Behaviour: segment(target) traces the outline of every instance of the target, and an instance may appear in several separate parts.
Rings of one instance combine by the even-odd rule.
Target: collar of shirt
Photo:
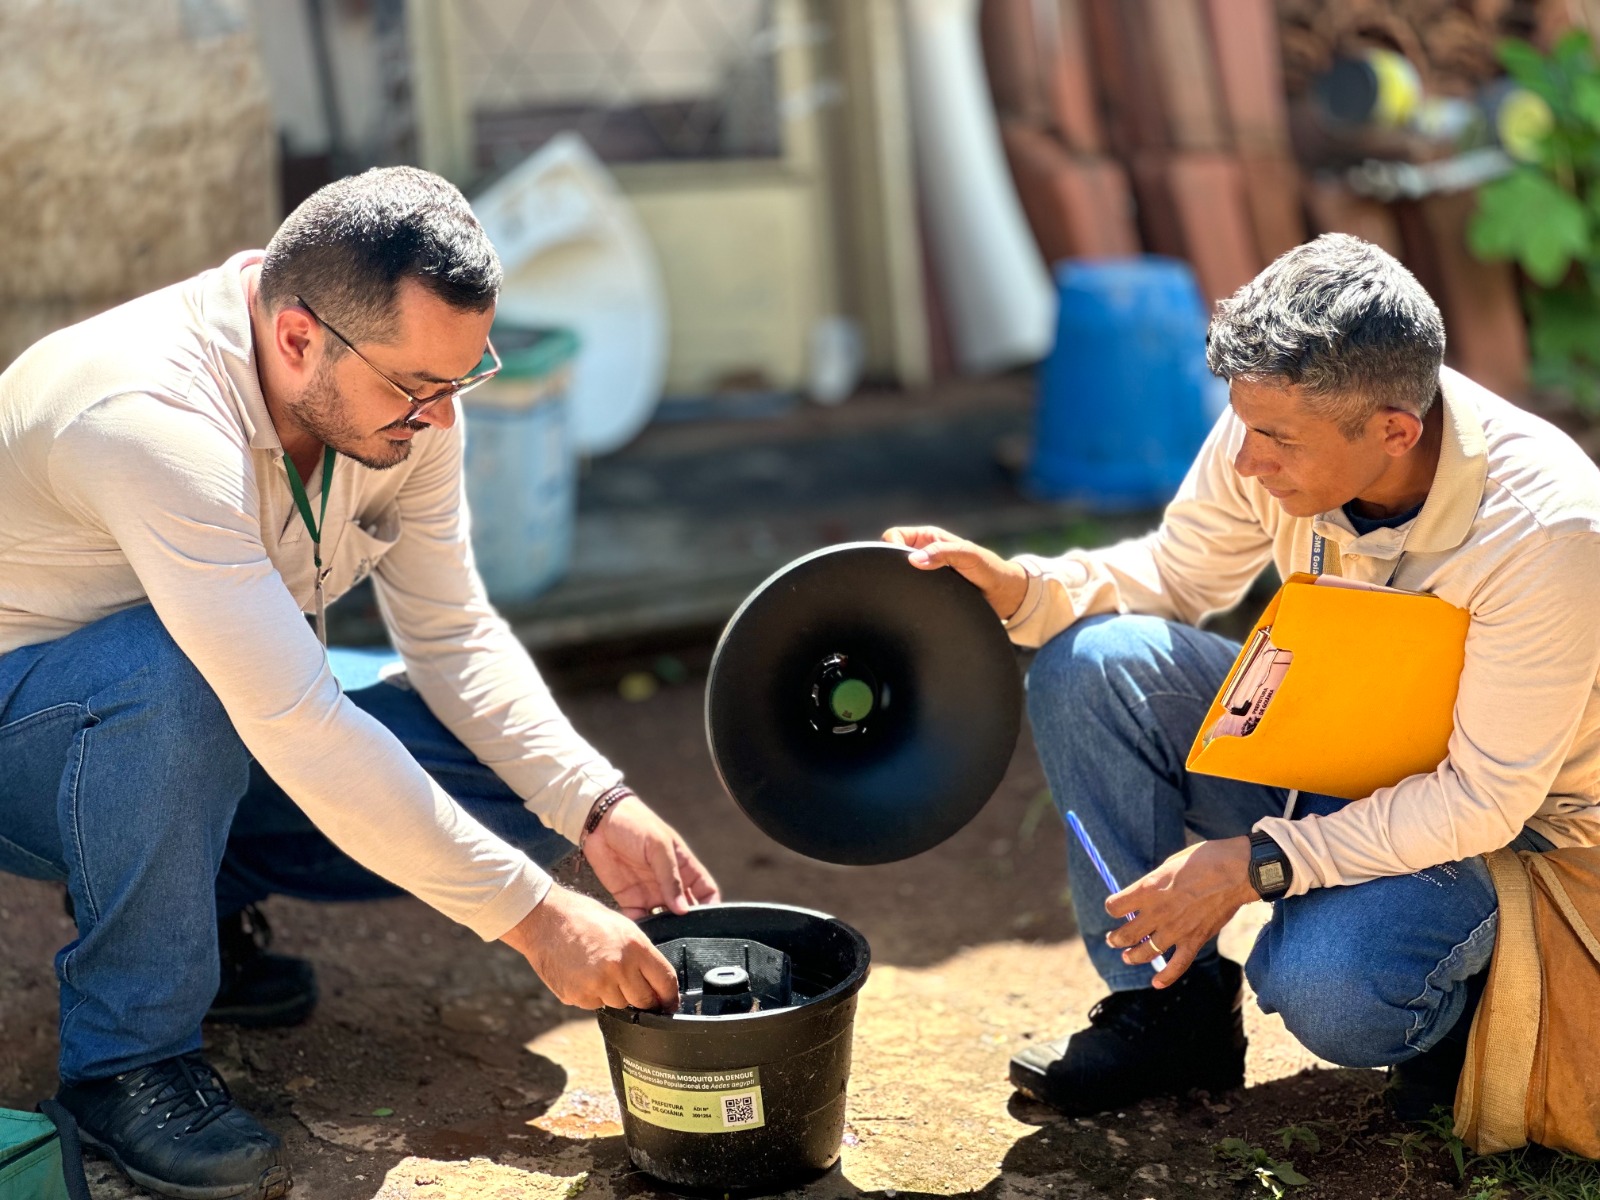
[[[254,360],[253,336],[247,290],[241,272],[262,260],[264,251],[250,250],[234,255],[218,268],[202,276],[200,301],[202,315],[222,356],[223,367],[241,403],[240,415],[251,449],[282,452],[282,446],[268,411]]]
[[[1478,386],[1450,368],[1440,370],[1443,425],[1439,460],[1433,484],[1414,523],[1359,534],[1341,509],[1320,514],[1313,522],[1314,531],[1338,543],[1344,549],[1379,559],[1394,559],[1403,551],[1421,554],[1454,550],[1465,542],[1477,517],[1488,475],[1488,451],[1485,433],[1470,392]]]

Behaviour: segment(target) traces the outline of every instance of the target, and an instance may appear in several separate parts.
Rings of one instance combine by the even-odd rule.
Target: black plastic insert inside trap
[[[708,1016],[731,1015],[790,1007],[805,1000],[795,995],[789,955],[759,942],[746,939],[695,937],[675,939],[662,943],[657,947],[677,971],[680,993],[679,1013]]]

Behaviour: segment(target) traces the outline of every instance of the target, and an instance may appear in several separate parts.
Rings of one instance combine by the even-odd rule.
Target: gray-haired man
[[[889,530],[921,567],[951,566],[982,588],[1016,644],[1042,648],[1029,673],[1029,716],[1057,805],[1081,817],[1124,890],[1107,899],[1085,854],[1074,844],[1069,857],[1074,903],[1092,962],[1111,990],[1079,1034],[1016,1054],[1010,1076],[1017,1088],[1070,1114],[1110,1109],[1152,1094],[1238,1086],[1245,1068],[1240,969],[1217,955],[1215,935],[1246,901],[1277,901],[1246,965],[1257,999],[1315,1053],[1346,1066],[1396,1066],[1396,1110],[1415,1116],[1451,1099],[1468,1023],[1495,942],[1497,902],[1481,855],[1509,844],[1532,850],[1600,843],[1600,620],[1600,470],[1560,431],[1443,367],[1444,329],[1436,306],[1398,261],[1356,238],[1330,234],[1287,253],[1218,309],[1209,331],[1208,364],[1230,384],[1230,401],[1155,533],[1101,550],[1008,560],[935,529]],[[1443,763],[1353,802],[1187,773],[1186,752],[1239,647],[1196,626],[1209,614],[1233,607],[1269,561],[1283,574],[1320,568],[1357,580],[1436,594],[1471,614],[1453,734]],[[1373,696],[1370,739],[1387,737],[1383,696]],[[1327,744],[1315,753],[1360,756],[1362,744]]]

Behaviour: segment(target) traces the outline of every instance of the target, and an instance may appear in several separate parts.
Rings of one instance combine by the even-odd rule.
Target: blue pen
[[[1065,819],[1111,894],[1118,893],[1121,889],[1075,813],[1069,809],[1065,815]],[[1158,972],[1165,970],[1168,964],[1164,956],[1158,953],[1151,961],[1150,965]],[[1124,921],[1132,921],[1138,915],[1134,913],[1127,916]]]

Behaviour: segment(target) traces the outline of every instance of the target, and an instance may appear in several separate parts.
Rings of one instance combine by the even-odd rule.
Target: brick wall
[[[1476,262],[1463,235],[1474,204],[1471,193],[1386,205],[1351,192],[1323,144],[1306,134],[1307,88],[1336,55],[1382,45],[1413,57],[1427,87],[1440,94],[1468,94],[1497,73],[1494,43],[1506,35],[1549,41],[1600,0],[983,0],[984,49],[1009,161],[1029,221],[1048,260],[1155,252],[1189,260],[1207,300],[1224,298],[1282,252],[1323,231],[1347,231],[1374,241],[1407,263],[1434,295],[1447,319],[1452,363],[1500,392],[1517,397],[1527,390],[1527,346],[1516,275],[1509,265]],[[1392,143],[1397,153],[1412,147],[1401,137]]]

